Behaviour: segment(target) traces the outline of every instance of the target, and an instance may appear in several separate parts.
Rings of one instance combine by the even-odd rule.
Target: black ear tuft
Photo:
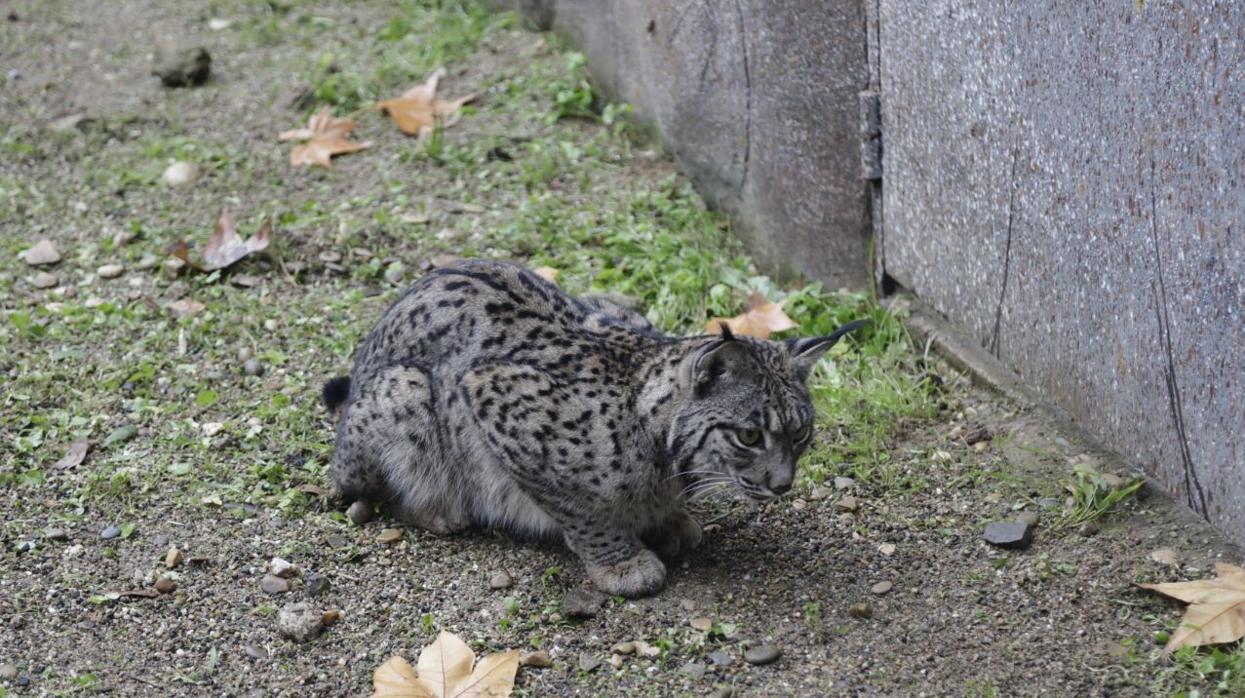
[[[718,324],[720,335],[724,341],[729,341],[735,339],[734,335],[729,325],[726,321],[720,321]]]
[[[349,376],[340,376],[331,379],[325,383],[322,389],[322,398],[325,405],[331,412],[336,412],[348,399],[351,380]]]
[[[838,328],[829,335],[821,337],[797,338],[786,340],[784,344],[791,359],[792,365],[798,378],[802,381],[806,379],[819,359],[844,335],[870,324],[872,320],[864,319],[851,322]]]

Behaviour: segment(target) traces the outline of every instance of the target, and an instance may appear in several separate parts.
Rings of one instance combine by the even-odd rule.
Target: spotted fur
[[[701,529],[681,508],[688,494],[729,482],[758,500],[776,497],[791,487],[797,458],[810,442],[813,410],[803,383],[813,363],[854,323],[829,337],[775,342],[733,336],[677,338],[658,333],[641,315],[603,297],[573,298],[537,275],[512,264],[468,260],[433,272],[416,282],[388,310],[359,348],[349,380],[335,379],[325,389],[326,402],[342,404],[331,478],[344,500],[382,500],[406,519],[435,532],[447,533],[471,526],[501,528],[534,535],[560,535],[585,564],[590,578],[605,591],[632,597],[656,592],[664,583],[666,570],[659,557],[673,557],[698,545]]]

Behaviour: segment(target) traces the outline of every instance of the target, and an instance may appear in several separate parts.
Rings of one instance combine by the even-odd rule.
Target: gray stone
[[[489,583],[490,590],[501,590],[509,588],[513,585],[514,581],[510,574],[503,570],[495,572],[490,578]]]
[[[1040,517],[1038,513],[1030,510],[1026,510],[1019,513],[1016,520],[1031,527],[1035,527],[1039,524]]]
[[[61,260],[61,256],[54,245],[50,240],[44,239],[39,241],[30,248],[21,253],[21,257],[26,264],[32,266],[39,266],[56,264]]]
[[[177,87],[196,86],[205,83],[210,76],[211,56],[202,46],[184,49],[169,51],[168,55],[164,56],[153,72],[166,87]]]
[[[714,665],[722,667],[730,666],[733,662],[733,658],[725,652],[720,650],[717,650],[709,654],[708,658]]]
[[[69,536],[67,531],[61,528],[47,528],[44,534],[48,540],[61,541],[68,540]]]
[[[1029,547],[1032,541],[1033,526],[1023,521],[995,521],[987,525],[984,534],[985,541],[998,547],[1012,549],[1023,549]]]
[[[323,628],[322,621],[322,613],[305,603],[295,603],[283,607],[278,614],[278,630],[283,636],[296,641],[307,641],[317,636]]]
[[[589,618],[595,616],[608,598],[602,593],[592,588],[576,588],[567,592],[562,605],[562,611],[566,616],[574,618]]]
[[[255,376],[262,376],[264,372],[264,365],[257,359],[252,357],[244,362],[243,371],[246,375]]]
[[[369,522],[373,516],[373,511],[371,506],[366,500],[357,500],[350,505],[347,511],[347,515],[354,524],[359,525],[363,525]]]
[[[109,525],[100,532],[100,539],[109,540],[117,538],[121,533],[121,528],[115,525]]]
[[[331,586],[330,582],[325,576],[314,573],[307,573],[303,578],[303,583],[305,591],[312,596],[320,596],[328,592]]]
[[[56,274],[49,272],[40,272],[31,279],[31,285],[38,289],[46,289],[56,286],[59,280]]]
[[[588,672],[592,672],[602,664],[602,660],[595,656],[589,653],[581,653],[578,660],[578,667],[581,671]]]
[[[744,658],[749,664],[758,665],[764,665],[772,663],[778,660],[782,655],[782,650],[778,646],[770,644],[763,644],[749,648],[745,653]]]
[[[248,643],[243,645],[243,652],[249,657],[256,660],[265,660],[270,656],[266,649],[254,644]]]
[[[695,680],[700,678],[706,673],[706,667],[703,663],[697,662],[689,662],[680,667],[680,673],[681,673]]]
[[[849,477],[839,476],[834,478],[833,483],[836,490],[844,490],[849,489],[855,486],[855,480]]]
[[[14,665],[7,663],[2,663],[0,666],[0,680],[11,680],[16,678],[18,672]]]
[[[271,574],[266,574],[261,581],[261,588],[266,594],[274,595],[288,592],[290,589],[290,584],[288,580]]]

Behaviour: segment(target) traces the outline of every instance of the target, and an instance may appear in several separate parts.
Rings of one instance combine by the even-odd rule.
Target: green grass
[[[1065,489],[1071,493],[1073,505],[1064,511],[1053,527],[1056,530],[1064,530],[1099,520],[1118,504],[1133,495],[1143,484],[1143,480],[1121,481],[1113,481],[1081,462],[1075,466],[1072,478],[1065,483]]]
[[[1156,686],[1156,692],[1176,698],[1206,698],[1211,696],[1234,697],[1245,695],[1245,641],[1219,647],[1205,648],[1184,647],[1171,655],[1171,666],[1161,677]]]

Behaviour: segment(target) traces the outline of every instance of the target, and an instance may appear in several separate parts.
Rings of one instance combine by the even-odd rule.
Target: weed
[[[1116,505],[1134,494],[1144,482],[1139,479],[1128,482],[1114,483],[1092,468],[1079,462],[1074,469],[1073,478],[1064,485],[1072,496],[1073,506],[1067,509],[1052,527],[1056,530],[1062,530],[1098,520],[1104,516]]]

